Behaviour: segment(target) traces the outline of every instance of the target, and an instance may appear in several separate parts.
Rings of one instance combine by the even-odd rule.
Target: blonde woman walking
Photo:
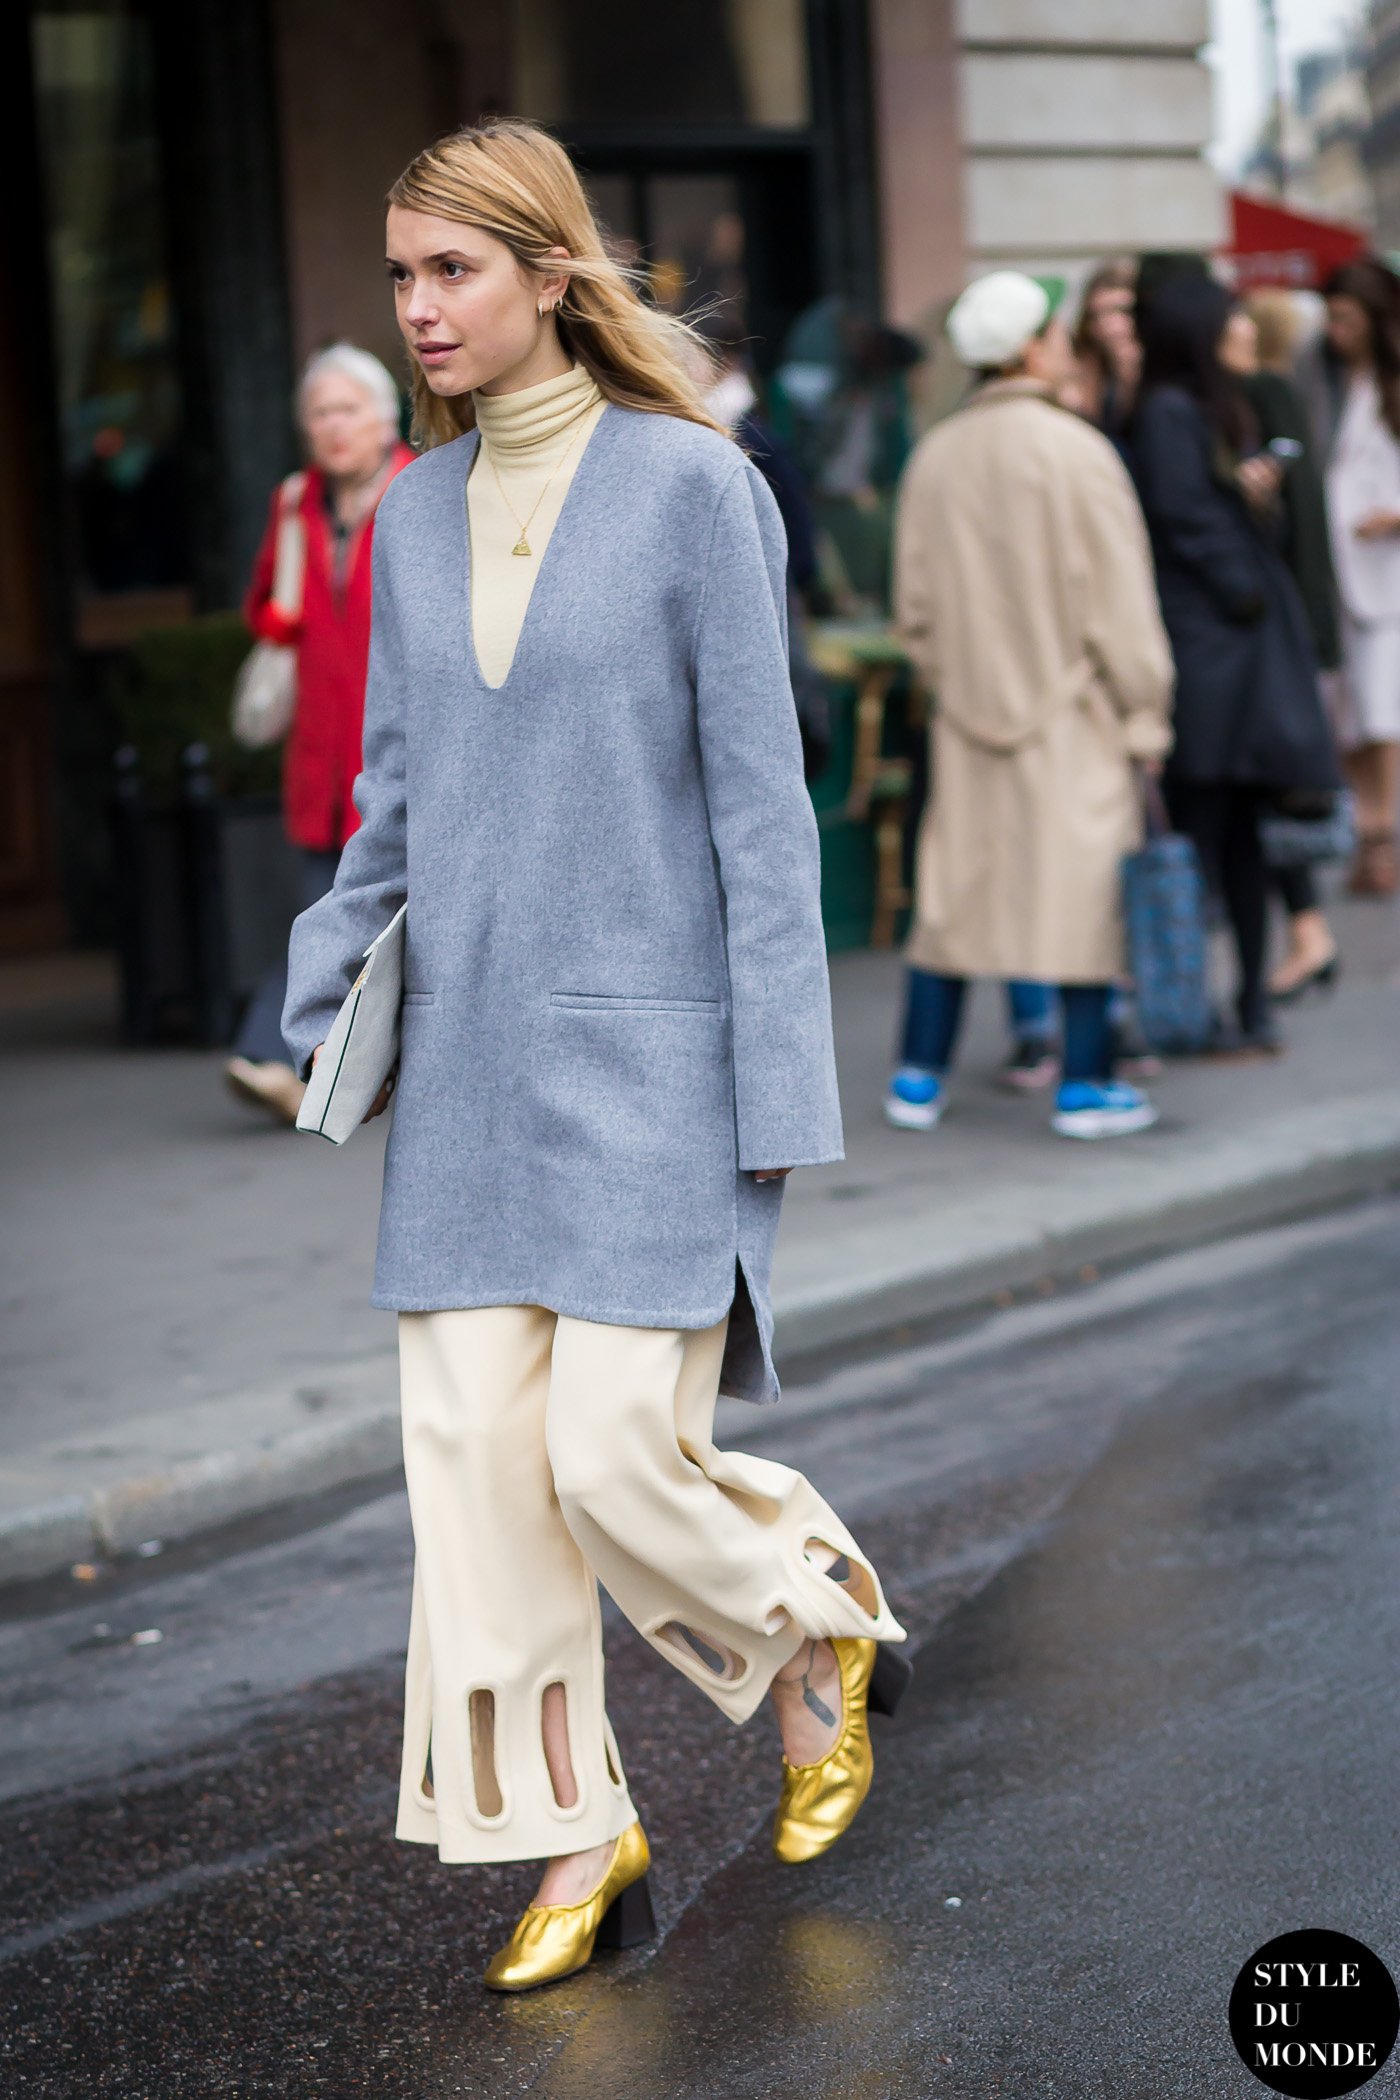
[[[370,940],[408,900],[403,1047],[385,1181],[374,1302],[399,1311],[405,1460],[416,1545],[398,1833],[455,1862],[545,1859],[539,1891],[484,1979],[502,1991],[544,1984],[649,1931],[648,1850],[605,1711],[598,1580],[654,1649],[739,1723],[771,1694],[783,1745],[774,1844],[783,1861],[811,1860],[845,1831],[871,1783],[868,1705],[891,1710],[909,1672],[876,1573],[833,1511],[799,1473],[713,1444],[716,1395],[775,1399],[768,1272],[787,1171],[842,1156],[812,819],[784,650],[785,544],[763,479],[700,405],[695,347],[684,326],[644,305],[605,250],[572,164],[557,143],[529,124],[502,120],[456,134],[421,154],[389,193],[387,258],[424,449],[380,509],[360,816],[330,895],[296,922],[285,1030],[307,1070]]]

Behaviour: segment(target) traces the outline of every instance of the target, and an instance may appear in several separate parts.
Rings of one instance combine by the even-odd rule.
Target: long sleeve
[[[932,569],[928,549],[929,521],[937,472],[924,445],[919,446],[910,461],[899,490],[895,519],[893,555],[893,605],[896,628],[923,683],[931,691],[937,691],[939,666]]]
[[[280,483],[272,497],[267,525],[257,553],[242,610],[245,623],[257,639],[285,645],[297,639],[301,623],[287,619],[272,602],[282,490]]]
[[[405,679],[395,610],[385,513],[392,499],[392,489],[379,508],[373,551],[373,605],[364,724],[363,765],[354,785],[353,800],[361,822],[344,848],[332,891],[294,921],[290,942],[287,997],[282,1020],[283,1033],[303,1076],[352,983],[366,949],[404,903],[407,891],[405,749],[403,717]]]
[[[1107,440],[1088,461],[1077,485],[1079,538],[1086,572],[1087,607],[1085,642],[1089,654],[1101,671],[1116,709],[1123,720],[1127,749],[1135,758],[1154,759],[1165,755],[1171,744],[1170,716],[1174,677],[1170,645],[1160,616],[1147,531],[1131,481]]]
[[[700,603],[694,650],[697,720],[705,796],[724,900],[731,999],[739,1165],[746,1170],[814,1164],[842,1157],[842,1140],[820,896],[820,860],[817,827],[804,781],[786,649],[786,542],[776,503],[757,469],[741,460],[717,500]]]
[[[1259,561],[1252,558],[1242,498],[1234,499],[1212,479],[1202,414],[1188,397],[1164,390],[1149,394],[1137,411],[1132,434],[1132,454],[1135,478],[1157,553],[1195,575],[1227,619],[1245,624],[1261,616],[1264,606],[1264,584]],[[1232,514],[1232,499],[1240,504],[1239,518]]]

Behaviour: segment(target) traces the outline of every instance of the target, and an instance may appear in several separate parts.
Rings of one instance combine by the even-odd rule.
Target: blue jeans
[[[1009,1031],[1016,1040],[1051,1041],[1056,1033],[1055,997],[1053,987],[1037,982],[1007,979],[1005,987]]]
[[[287,992],[287,965],[284,959],[271,967],[256,986],[233,1046],[234,1053],[256,1062],[295,1063],[292,1054],[281,1036],[281,1018]],[[339,859],[339,851],[302,848],[301,909],[308,909],[332,888]]]
[[[951,1064],[962,1019],[967,979],[913,969],[908,972],[906,1012],[901,1062],[943,1075]],[[1063,1079],[1105,1081],[1111,1077],[1112,1041],[1109,1017],[1111,985],[1066,985],[1057,988],[1063,1017]],[[1049,988],[1037,986],[1033,989],[1049,1000]]]

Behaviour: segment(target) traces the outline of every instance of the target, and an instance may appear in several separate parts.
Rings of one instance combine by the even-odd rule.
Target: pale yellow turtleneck
[[[583,453],[606,404],[591,375],[577,362],[568,373],[504,396],[472,395],[482,445],[467,482],[467,504],[471,551],[471,617],[477,661],[486,684],[498,688],[508,677],[542,557]],[[527,520],[528,557],[511,553],[520,536],[520,520]]]

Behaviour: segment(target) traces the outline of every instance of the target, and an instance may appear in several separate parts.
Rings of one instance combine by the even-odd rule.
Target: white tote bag
[[[297,647],[261,640],[256,642],[239,670],[234,690],[232,726],[235,739],[247,748],[261,748],[281,742],[289,732],[295,714],[297,694]],[[271,604],[289,621],[299,621],[302,609],[306,559],[306,532],[299,510],[306,483],[306,473],[294,473],[281,485]]]

